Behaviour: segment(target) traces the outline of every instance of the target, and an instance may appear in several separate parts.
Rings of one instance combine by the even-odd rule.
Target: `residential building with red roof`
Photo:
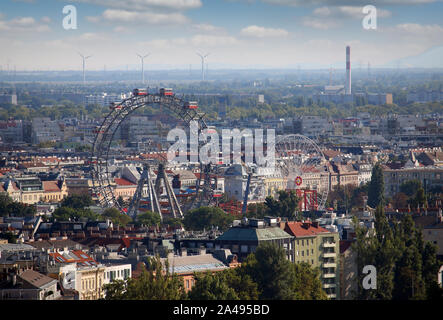
[[[289,234],[294,237],[292,249],[295,263],[305,262],[315,268],[319,268],[321,273],[320,277],[323,287],[329,298],[334,299],[340,299],[339,280],[339,259],[340,255],[339,246],[339,232],[331,232],[324,228],[319,226],[318,222],[304,221],[287,221],[285,222],[280,222],[280,228]]]
[[[50,258],[46,266],[47,271],[49,276],[63,281],[63,286],[67,289],[72,289],[78,291],[80,300],[95,300],[104,298],[105,294],[103,288],[105,281],[105,266],[99,263],[88,254],[81,250],[70,250],[68,251],[64,251],[52,252],[48,254]]]
[[[126,200],[132,197],[135,193],[137,188],[137,184],[135,184],[132,182],[123,178],[115,178],[114,180],[115,184],[114,189],[114,193],[116,197],[120,197],[120,196],[125,200]]]

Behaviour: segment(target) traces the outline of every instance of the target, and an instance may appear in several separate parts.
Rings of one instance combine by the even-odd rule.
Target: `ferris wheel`
[[[199,131],[208,129],[204,119],[205,114],[197,111],[198,107],[196,102],[187,102],[173,94],[172,89],[161,88],[159,93],[150,93],[145,89],[135,89],[130,97],[118,103],[113,103],[110,107],[111,110],[102,123],[95,131],[95,136],[91,156],[91,171],[93,186],[93,193],[97,198],[101,207],[106,208],[115,207],[124,212],[128,209],[123,207],[117,200],[114,190],[114,173],[110,164],[113,156],[110,152],[114,136],[123,121],[131,114],[138,109],[147,106],[158,108],[162,107],[181,120],[189,127],[192,120],[197,122]],[[156,180],[156,186],[149,189],[149,169],[146,163],[142,164],[144,171],[138,185],[130,206],[136,214],[144,185],[146,182],[151,197],[150,202],[158,202],[158,198],[152,192],[158,192],[159,186]],[[178,217],[182,216],[182,212],[179,206],[176,196],[172,193],[172,189],[165,174],[165,161],[159,161],[159,168],[157,174],[158,178],[162,179],[170,201],[174,201],[174,217],[176,217],[175,211],[181,213]],[[206,195],[211,187],[204,182],[201,174],[197,177],[194,195],[187,202],[187,207],[190,208],[195,199],[201,200],[202,194]],[[158,205],[158,212],[162,217],[162,211]]]
[[[286,181],[286,190],[295,190],[296,194],[301,198],[301,206],[303,210],[324,210],[329,190],[329,177],[326,165],[326,160],[321,150],[315,142],[307,137],[299,134],[291,134],[278,137],[275,145],[276,163],[276,168],[280,171],[281,175]]]

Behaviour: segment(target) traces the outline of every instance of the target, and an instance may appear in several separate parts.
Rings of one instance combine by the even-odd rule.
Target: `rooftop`
[[[216,239],[218,241],[264,241],[271,240],[284,239],[291,238],[291,235],[286,232],[278,227],[273,227],[257,228],[250,226],[241,226],[237,227],[232,227]]]
[[[40,273],[33,270],[25,270],[25,271],[19,274],[18,277],[27,282],[33,286],[37,288],[39,288],[43,286],[56,280]]]
[[[322,233],[329,233],[331,232],[324,228],[319,226],[318,224],[309,222],[293,221],[289,221],[284,223],[284,230],[291,235],[296,237],[300,237],[315,236]]]

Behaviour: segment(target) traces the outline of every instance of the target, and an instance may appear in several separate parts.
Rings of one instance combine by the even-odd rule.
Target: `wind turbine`
[[[137,56],[141,59],[142,71],[142,83],[145,84],[144,71],[144,59],[150,55],[150,53],[147,54],[143,56],[137,53]]]
[[[197,52],[196,54],[201,57],[202,65],[202,80],[203,82],[205,77],[204,74],[204,70],[205,58],[211,54],[209,53],[208,53],[205,55],[201,54]]]
[[[85,61],[88,59],[92,57],[93,56],[86,56],[86,57],[82,54],[78,52],[78,53],[82,58],[83,74],[83,85],[85,85]]]

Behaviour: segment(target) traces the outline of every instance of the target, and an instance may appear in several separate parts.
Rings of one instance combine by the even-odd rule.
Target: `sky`
[[[351,45],[352,67],[366,67],[369,62],[372,67],[443,67],[443,0],[197,0],[1,0],[0,5],[0,65],[2,70],[14,67],[18,70],[81,70],[82,62],[79,52],[87,56],[92,55],[85,63],[88,70],[140,69],[140,60],[136,54],[151,54],[145,60],[145,69],[201,69],[201,59],[196,53],[209,54],[206,60],[209,69],[324,68],[345,68],[345,46]],[[362,9],[367,5],[373,5],[377,9],[376,29],[364,29],[362,22],[366,15]],[[69,5],[76,7],[77,29],[65,29],[63,23],[72,12],[63,12],[63,8]]]

